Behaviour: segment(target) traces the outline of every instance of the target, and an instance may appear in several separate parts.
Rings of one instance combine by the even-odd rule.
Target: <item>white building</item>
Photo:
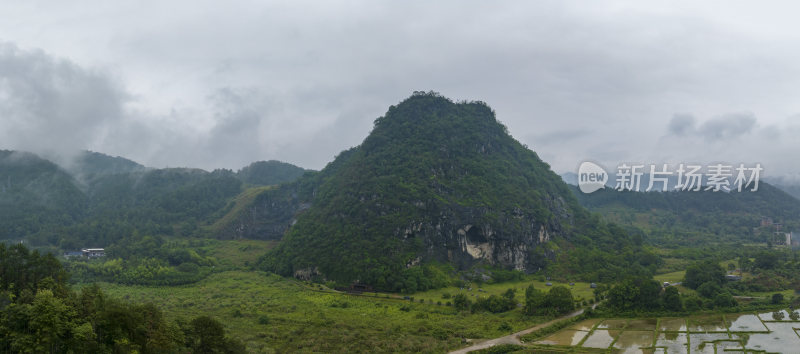
[[[105,256],[105,253],[104,248],[86,248],[81,251],[83,256],[88,258],[103,257]]]

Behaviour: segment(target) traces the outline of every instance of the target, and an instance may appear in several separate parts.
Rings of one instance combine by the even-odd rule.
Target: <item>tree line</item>
[[[8,247],[0,243],[0,352],[11,353],[245,353],[243,343],[226,335],[222,324],[209,316],[201,316],[188,321],[167,321],[159,308],[152,304],[136,304],[109,297],[96,285],[84,287],[78,291],[71,290],[66,282],[69,275],[53,255],[28,250],[24,245],[19,244]]]

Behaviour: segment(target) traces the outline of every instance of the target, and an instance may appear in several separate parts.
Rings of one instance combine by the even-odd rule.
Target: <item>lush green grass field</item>
[[[653,278],[657,281],[661,283],[666,282],[674,283],[678,282],[682,282],[686,272],[684,271],[677,271],[673,272],[655,275]]]
[[[492,338],[530,327],[545,319],[525,317],[520,309],[500,314],[483,313],[479,314],[459,313],[449,306],[407,301],[382,294],[376,296],[359,296],[333,292],[316,284],[310,284],[265,273],[249,271],[227,271],[214,274],[196,284],[168,287],[129,286],[106,283],[99,284],[112,296],[124,298],[139,302],[153,302],[163,309],[168,319],[190,319],[199,315],[210,315],[219,319],[233,337],[240,338],[251,352],[273,352],[298,351],[331,352],[385,351],[398,352],[442,352],[463,346],[461,338]],[[422,296],[439,297],[434,292]],[[494,293],[496,287],[486,286]],[[497,292],[504,285],[496,285]]]
[[[278,241],[248,240],[244,239],[242,240],[211,240],[209,245],[204,247],[208,254],[216,259],[224,269],[248,269],[258,261],[259,257],[263,256],[267,251],[277,245]]]
[[[570,289],[573,295],[576,300],[588,300],[594,298],[593,290],[590,286],[590,283],[576,282],[572,286],[568,283],[564,283],[553,281],[551,286],[547,286],[545,282],[530,279],[526,280],[507,282],[496,284],[484,284],[480,285],[474,284],[471,285],[472,291],[467,287],[462,289],[458,287],[448,287],[416,293],[412,295],[417,302],[420,299],[424,299],[426,303],[430,302],[435,303],[440,302],[445,303],[450,300],[445,298],[447,293],[452,296],[461,293],[467,294],[474,302],[474,298],[481,296],[500,295],[509,289],[514,289],[516,293],[516,298],[520,303],[524,303],[525,294],[525,290],[529,285],[533,284],[535,288],[546,292],[553,286],[562,285]]]

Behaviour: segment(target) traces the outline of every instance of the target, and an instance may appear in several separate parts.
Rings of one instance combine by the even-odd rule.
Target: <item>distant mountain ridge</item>
[[[605,188],[589,194],[582,193],[575,187],[571,187],[581,204],[590,210],[604,215],[606,219],[621,224],[640,228],[647,231],[651,242],[664,246],[673,247],[725,242],[765,242],[768,235],[753,230],[760,226],[762,219],[769,219],[781,224],[780,230],[776,228],[761,231],[783,232],[800,231],[800,200],[762,180],[757,191],[730,192],[694,191],[646,192],[618,191],[612,188]]]
[[[237,173],[237,177],[245,183],[252,185],[275,185],[293,181],[300,177],[305,173],[310,171],[285,162],[271,160],[269,161],[260,161],[254,162],[247,166],[240,169]]]
[[[72,250],[87,245],[102,246],[111,244],[116,240],[136,232],[154,235],[199,235],[225,238],[201,227],[226,214],[226,207],[232,199],[247,188],[292,181],[307,170],[292,165],[275,161],[253,163],[239,171],[217,170],[210,172],[198,169],[177,168],[159,169],[149,168],[128,159],[110,156],[95,152],[83,151],[60,166],[32,153],[0,150],[0,219],[0,240],[26,240],[34,246],[46,246]]]
[[[782,190],[792,196],[800,200],[800,182],[795,179],[791,179],[780,177],[762,177],[758,179]],[[565,172],[560,174],[563,181],[569,185],[578,186],[578,174],[573,172]],[[671,175],[667,177],[668,181],[667,186],[668,191],[674,191],[678,181],[676,175]],[[647,173],[641,176],[640,185],[640,192],[645,192],[649,184],[649,174]],[[616,174],[610,173],[606,185],[609,188],[616,188],[617,178]],[[662,182],[654,182],[653,191],[661,191],[662,186]],[[703,185],[707,185],[705,182]]]

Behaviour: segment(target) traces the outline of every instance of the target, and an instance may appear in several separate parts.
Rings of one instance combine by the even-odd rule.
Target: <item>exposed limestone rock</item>
[[[321,275],[318,268],[314,267],[315,268],[306,268],[295,271],[294,276],[295,278],[303,280],[311,280],[312,278],[313,277],[317,275]]]
[[[556,217],[548,222],[541,222],[517,208],[506,213],[489,210],[485,208],[443,206],[437,213],[428,214],[430,218],[421,222],[417,221],[402,229],[398,229],[396,236],[408,242],[418,238],[424,243],[425,254],[422,255],[422,261],[431,260],[454,263],[461,270],[477,263],[485,263],[523,271],[534,272],[542,266],[543,259],[532,259],[531,251],[550,241],[553,236],[561,233],[561,223],[571,223],[570,216],[558,198],[550,198]],[[487,214],[498,216],[491,222]],[[409,263],[418,263],[418,257]],[[433,208],[433,203],[428,203],[429,208]]]

